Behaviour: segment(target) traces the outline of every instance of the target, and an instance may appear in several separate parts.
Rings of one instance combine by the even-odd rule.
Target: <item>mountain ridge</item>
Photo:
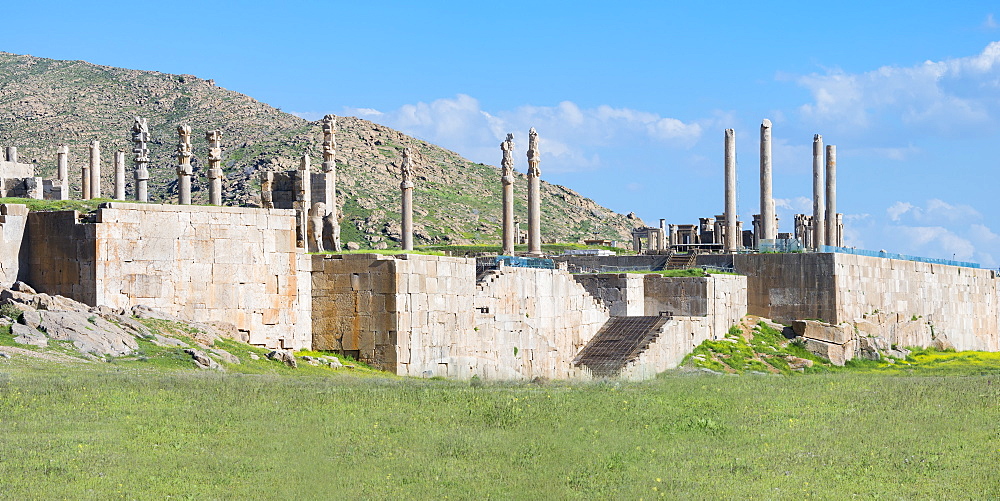
[[[20,160],[36,163],[36,175],[54,177],[56,144],[69,144],[71,191],[79,196],[80,168],[88,160],[88,144],[94,139],[101,141],[104,192],[109,194],[113,173],[110,161],[116,149],[127,150],[127,192],[132,193],[130,131],[134,115],[148,119],[150,131],[150,201],[176,202],[175,146],[177,124],[191,125],[194,142],[192,197],[194,203],[207,203],[207,144],[204,139],[205,130],[221,129],[223,142],[224,204],[250,205],[259,204],[259,172],[295,169],[303,152],[310,155],[314,170],[320,165],[322,136],[320,121],[308,121],[243,94],[216,86],[213,80],[193,76],[102,66],[83,61],[64,61],[0,52],[0,107],[9,111],[0,117],[0,145],[18,147]],[[354,241],[367,248],[396,248],[400,239],[398,173],[402,148],[409,146],[414,153],[417,182],[414,195],[415,243],[442,243],[497,243],[500,237],[500,168],[472,162],[451,151],[358,117],[337,117],[338,203],[341,208],[344,241]],[[620,215],[565,187],[542,181],[542,238],[568,242],[596,237],[629,242],[631,229],[645,224],[633,215]],[[526,222],[526,175],[515,172],[515,218]]]

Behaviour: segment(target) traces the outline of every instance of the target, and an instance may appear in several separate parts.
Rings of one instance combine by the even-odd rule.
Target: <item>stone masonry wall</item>
[[[18,280],[20,251],[27,221],[27,206],[18,204],[0,204],[0,286],[8,287]]]
[[[945,338],[960,350],[998,350],[998,326],[997,281],[992,270],[970,268],[834,253],[817,254],[763,254],[734,256],[737,271],[748,276],[748,309],[750,314],[771,318],[784,324],[799,319],[815,319],[834,324],[845,322],[866,326],[865,331],[872,335],[894,332],[900,324],[918,319],[933,327],[936,336]],[[899,338],[918,341],[926,336],[908,335]],[[886,320],[889,313],[896,321]]]
[[[676,367],[692,349],[705,340],[723,338],[730,327],[737,324],[747,313],[747,277],[736,275],[713,275],[702,278],[674,277],[663,277],[659,275],[647,275],[645,282],[647,293],[647,308],[653,300],[654,310],[659,308],[657,292],[673,288],[659,282],[674,282],[690,287],[690,291],[700,294],[704,308],[704,316],[674,316],[662,327],[659,335],[648,348],[622,370],[620,378],[635,380],[650,379],[660,372]],[[647,311],[645,315],[657,315],[658,311]],[[700,281],[702,285],[694,285],[691,281]],[[653,299],[648,295],[653,291]]]
[[[103,204],[92,221],[81,222],[75,212],[30,213],[28,220],[29,283],[41,292],[64,295],[89,304],[124,308],[142,304],[197,322],[229,322],[248,334],[251,343],[276,348],[307,348],[311,344],[310,328],[299,324],[299,295],[309,290],[298,283],[301,250],[296,250],[294,211],[225,207],[114,203]]]
[[[645,307],[644,300],[643,275],[634,273],[615,273],[613,274],[576,274],[572,277],[603,305],[609,309],[610,316],[643,316]]]
[[[608,318],[608,312],[565,271],[505,267],[477,285],[475,259],[417,255],[382,256],[375,254],[313,255],[313,324],[315,349],[339,350],[359,356],[362,360],[401,375],[470,378],[474,375],[490,379],[529,379],[537,376],[552,378],[584,377],[583,371],[572,366],[572,360]]]

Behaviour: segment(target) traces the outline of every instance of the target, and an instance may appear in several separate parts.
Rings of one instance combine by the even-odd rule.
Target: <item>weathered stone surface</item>
[[[72,341],[77,350],[99,356],[109,355],[116,356],[122,356],[132,353],[138,346],[134,336],[112,323],[100,317],[86,312],[66,311],[48,311],[43,315],[39,330],[44,331],[47,337],[54,340]]]
[[[13,324],[11,327],[12,334],[16,343],[43,347],[47,346],[48,341],[44,334],[32,327],[21,324]]]
[[[41,314],[37,310],[33,309],[25,309],[22,313],[18,320],[22,324],[33,329],[37,329],[41,323]]]
[[[792,370],[800,370],[814,365],[814,362],[811,360],[803,358],[791,356],[788,356],[785,358],[789,365]]]
[[[796,335],[801,337],[823,341],[836,344],[845,344],[853,339],[853,329],[849,326],[836,326],[812,320],[797,320],[792,322],[792,327]]]
[[[55,310],[86,312],[90,309],[87,305],[59,295],[37,294],[32,294],[5,289],[0,292],[0,303],[4,303],[27,306],[39,310]]]
[[[27,284],[22,281],[16,281],[11,287],[12,290],[29,294],[36,294],[35,290]]]
[[[227,351],[220,348],[212,348],[211,351],[226,363],[235,364],[241,364],[240,359]]]
[[[834,365],[839,366],[843,366],[847,360],[854,358],[854,343],[837,344],[810,338],[798,338],[805,341],[805,346],[807,350],[819,356],[827,359]]]
[[[221,370],[224,368],[205,353],[199,350],[190,348],[184,350],[185,353],[191,356],[196,366],[202,369],[210,369]]]

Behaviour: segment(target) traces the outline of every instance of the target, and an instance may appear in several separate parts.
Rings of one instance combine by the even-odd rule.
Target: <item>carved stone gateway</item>
[[[209,143],[209,151],[208,158],[209,166],[207,175],[209,180],[209,203],[212,205],[222,205],[222,182],[223,172],[220,166],[222,158],[221,155],[221,130],[206,131],[206,139]]]
[[[413,168],[410,149],[407,146],[403,151],[401,170],[402,181],[400,185],[402,196],[402,219],[401,223],[402,229],[402,250],[413,250],[413,233],[412,210],[412,193],[414,185],[412,181],[412,172]]]
[[[132,132],[133,149],[135,166],[134,177],[135,178],[136,200],[142,202],[148,202],[148,186],[149,174],[147,166],[150,160],[147,145],[149,138],[149,132],[147,122],[145,118],[135,117]]]
[[[512,255],[514,251],[515,238],[514,229],[514,214],[513,187],[514,179],[512,154],[515,146],[512,133],[508,133],[505,140],[501,144],[502,155],[501,170],[502,194],[502,254],[508,255]]]
[[[177,126],[178,138],[177,151],[176,155],[178,164],[177,170],[178,180],[178,203],[182,205],[191,205],[191,181],[192,169],[190,161],[192,155],[191,138],[191,130],[190,126],[184,125]]]
[[[528,165],[528,222],[529,226],[528,235],[528,254],[532,256],[541,256],[540,219],[540,170],[538,166],[540,162],[538,144],[538,135],[533,127],[529,131],[529,144],[527,153]]]

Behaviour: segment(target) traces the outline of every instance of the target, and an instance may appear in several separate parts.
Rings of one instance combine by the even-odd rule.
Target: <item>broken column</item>
[[[125,180],[125,149],[119,149],[115,154],[114,166],[115,170],[115,193],[114,198],[117,200],[125,200],[126,193]]]
[[[60,200],[67,200],[70,198],[69,193],[68,166],[68,157],[69,149],[67,145],[62,144],[57,147],[57,177],[60,182],[59,195],[57,198]]]
[[[323,132],[324,136],[323,149],[323,162],[322,166],[325,179],[326,198],[325,203],[325,212],[322,219],[323,229],[323,245],[326,250],[341,251],[340,229],[336,194],[336,138],[335,133],[336,117],[332,115],[326,115],[323,120]]]
[[[412,210],[412,193],[414,185],[412,181],[412,160],[410,154],[410,150],[407,146],[403,151],[402,165],[401,167],[402,181],[400,185],[402,193],[402,219],[401,223],[402,229],[402,250],[413,250],[413,233]]]
[[[94,148],[93,143],[91,143],[88,163],[83,164],[81,167],[81,200],[89,200],[91,197],[91,166],[94,161]]]
[[[819,134],[814,135],[813,150],[813,208],[812,227],[814,248],[819,249],[821,245],[826,245],[824,219],[825,219],[824,184],[823,153],[823,137]]]
[[[826,215],[826,234],[825,241],[827,245],[838,245],[836,201],[836,145],[826,145]]]
[[[760,202],[761,232],[760,239],[775,239],[777,231],[775,223],[775,217],[772,187],[771,129],[771,123],[769,119],[764,119],[761,125],[760,134]]]
[[[89,198],[101,198],[101,154],[99,141],[96,140],[91,143],[90,150],[90,194]]]
[[[147,122],[146,118],[135,117],[132,132],[133,149],[135,166],[134,174],[135,184],[135,192],[136,200],[142,202],[148,202],[148,192],[147,187],[149,174],[147,166],[150,160],[147,145],[149,138],[149,134]]]
[[[178,203],[182,205],[191,205],[191,182],[192,168],[190,163],[190,159],[192,155],[191,140],[190,138],[191,130],[190,126],[180,124],[177,128],[179,138],[177,146],[177,151],[176,155],[178,164],[177,170],[178,180]]]
[[[723,248],[725,252],[732,252],[738,250],[736,203],[736,169],[735,136],[734,129],[726,129],[724,141],[725,203],[724,215],[725,219],[725,234]]]
[[[514,229],[514,217],[513,184],[514,180],[513,169],[513,160],[512,155],[514,148],[513,133],[508,133],[505,140],[501,144],[502,155],[501,170],[502,194],[502,249],[501,253],[505,255],[512,255],[514,251],[515,240]]]
[[[209,204],[214,205],[222,205],[222,180],[223,172],[220,167],[221,161],[221,130],[206,131],[206,139],[209,143],[208,163],[209,195]]]
[[[528,233],[528,255],[533,256],[542,256],[541,248],[540,227],[540,170],[537,166],[540,162],[538,146],[538,136],[533,126],[529,131],[529,144],[527,153],[528,165],[528,222],[529,226]]]

